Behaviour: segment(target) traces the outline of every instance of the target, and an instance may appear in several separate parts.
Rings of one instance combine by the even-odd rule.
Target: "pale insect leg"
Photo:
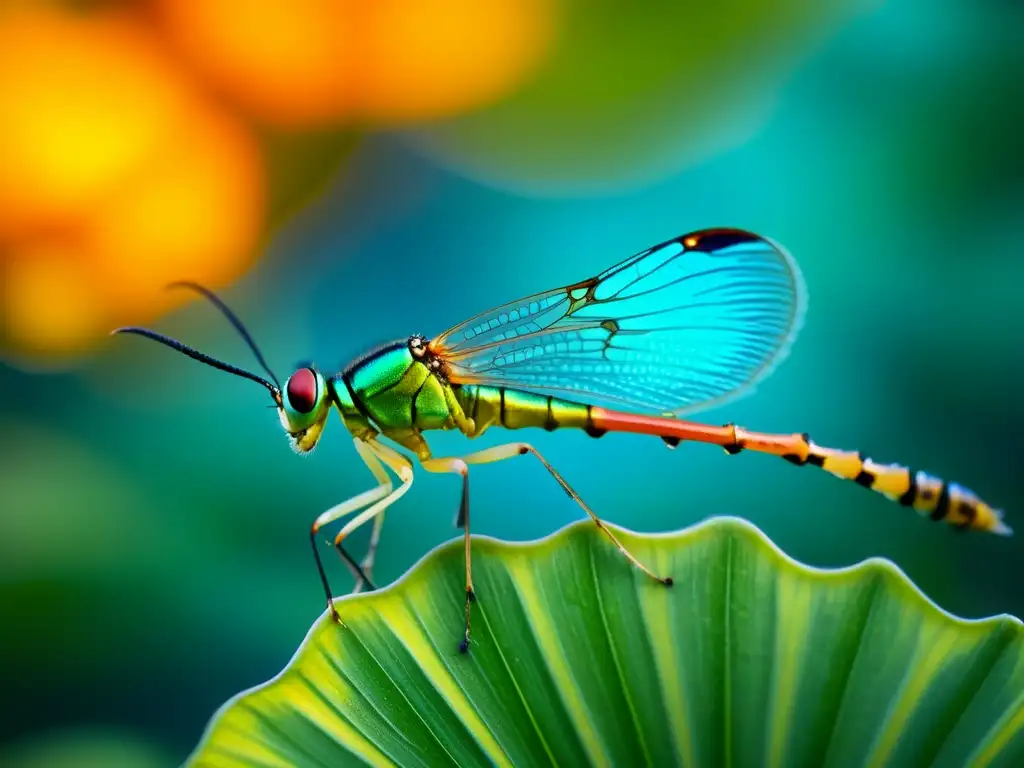
[[[466,586],[464,610],[465,619],[464,628],[464,637],[460,644],[460,650],[465,653],[468,649],[470,640],[470,627],[471,605],[475,598],[472,579],[469,500],[468,468],[464,459],[454,458],[434,458],[421,461],[421,466],[429,472],[442,473],[454,473],[462,476],[462,492],[457,523],[464,531],[465,553],[465,582]]]
[[[531,453],[536,457],[570,497],[588,514],[598,527],[630,562],[649,577],[667,586],[671,586],[673,582],[672,577],[660,577],[656,575],[627,550],[614,534],[588,506],[563,478],[532,445],[525,443],[511,443],[482,450],[461,458],[468,464],[480,464],[491,463]]]
[[[373,503],[346,523],[335,537],[334,544],[344,558],[349,558],[342,545],[345,539],[357,528],[376,516],[381,514],[393,503],[407,492],[413,481],[413,474],[411,462],[405,457],[393,450],[373,440],[364,444],[366,448],[370,451],[382,462],[398,475],[401,485]],[[369,583],[364,574],[362,580]]]
[[[355,579],[353,594],[360,593],[365,585],[373,589],[371,579],[376,550],[378,546],[385,514],[381,512],[375,519],[366,555],[361,564],[361,570],[352,568]],[[382,485],[387,485],[390,491],[391,481],[380,460],[365,444],[362,440],[356,439],[356,446],[367,466]],[[350,559],[344,549],[340,547],[338,548],[347,564]]]
[[[367,490],[332,507],[317,517],[311,528],[311,544],[322,584],[324,588],[328,607],[334,619],[338,618],[333,606],[332,594],[317,546],[316,535],[324,526],[350,513],[374,503],[388,496],[392,491],[392,483],[376,454],[369,450],[361,439],[354,439],[355,447],[361,458],[380,483],[377,487]],[[361,575],[366,582],[365,576],[358,565],[344,550],[339,548],[340,553],[358,579]]]
[[[361,570],[366,579],[371,579],[373,576],[373,568],[375,561],[375,554],[380,541],[381,531],[386,512],[382,512],[375,518],[366,554],[361,563]],[[361,592],[364,585],[368,585],[373,588],[371,583],[367,581],[357,574],[355,584],[353,590],[353,594]]]

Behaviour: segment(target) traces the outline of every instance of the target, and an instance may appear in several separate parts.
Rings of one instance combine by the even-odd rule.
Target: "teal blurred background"
[[[788,360],[752,396],[700,416],[766,431],[807,431],[822,445],[862,450],[880,461],[897,461],[963,483],[1006,512],[1009,525],[1024,530],[1021,480],[1024,289],[1024,6],[999,0],[904,0],[820,5],[789,0],[766,12],[756,3],[626,5],[558,3],[551,47],[529,76],[490,102],[443,117],[339,130],[347,148],[282,149],[330,171],[270,228],[256,265],[220,287],[282,377],[303,360],[331,372],[377,343],[419,332],[430,335],[501,301],[588,276],[644,247],[692,229],[719,225],[749,228],[786,244],[803,268],[810,299],[805,326]],[[315,454],[301,459],[291,452],[262,390],[144,341],[122,336],[66,363],[10,354],[0,372],[0,616],[1,764],[72,765],[91,749],[122,750],[96,764],[174,765],[187,755],[213,711],[228,697],[273,675],[284,665],[324,605],[308,545],[308,526],[320,511],[372,484],[341,424],[333,417]],[[764,457],[686,445],[671,453],[658,441],[637,436],[528,435],[600,515],[641,532],[677,529],[717,514],[743,515],[762,528],[791,556],[814,565],[839,567],[874,555],[892,558],[938,605],[965,617],[1024,612],[1024,539],[958,534],[851,484]],[[581,516],[538,465],[526,461],[479,468],[473,475],[474,530],[518,541],[543,536]],[[388,513],[376,570],[378,583],[395,579],[433,546],[453,537],[458,488],[453,478],[419,474],[410,493]],[[192,302],[152,322],[159,330],[242,367],[256,367],[228,324],[205,303]],[[457,435],[431,440],[439,456],[463,450]],[[332,581],[347,590],[352,578],[333,561]],[[494,431],[481,440],[490,446],[508,437]]]

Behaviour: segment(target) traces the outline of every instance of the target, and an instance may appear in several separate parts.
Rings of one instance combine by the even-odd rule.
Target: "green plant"
[[[474,571],[477,590],[471,653],[459,654],[462,602],[461,543],[453,542],[430,553],[400,581],[384,590],[337,601],[344,627],[320,618],[287,668],[275,679],[228,702],[214,718],[190,762],[195,766],[392,764],[409,765],[680,764],[692,766],[947,765],[1024,765],[1024,631],[1019,621],[1006,616],[978,621],[956,619],[929,602],[893,564],[875,559],[844,570],[818,571],[791,561],[751,524],[732,518],[718,518],[677,534],[651,536],[622,532],[626,545],[658,572],[674,576],[676,586],[666,589],[632,570],[590,523],[577,523],[542,541],[522,545],[474,538]]]

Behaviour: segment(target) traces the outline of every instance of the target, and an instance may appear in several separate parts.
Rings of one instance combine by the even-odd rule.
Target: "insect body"
[[[154,331],[131,327],[114,331],[146,336],[216,368],[256,381],[269,390],[294,449],[305,454],[317,444],[331,409],[336,409],[378,485],[322,513],[311,526],[311,543],[331,615],[337,618],[317,545],[318,532],[328,524],[350,515],[333,542],[356,576],[356,591],[367,585],[386,509],[410,489],[414,462],[381,438],[413,453],[423,470],[461,475],[462,491],[457,523],[465,533],[466,590],[462,651],[468,649],[473,589],[470,550],[469,467],[527,455],[535,457],[630,562],[654,580],[671,586],[671,577],[656,575],[631,555],[560,474],[529,442],[513,442],[455,457],[434,457],[424,434],[434,430],[456,430],[473,439],[490,428],[576,428],[594,437],[618,431],[657,436],[671,448],[684,441],[715,444],[734,454],[745,450],[776,455],[796,465],[813,465],[957,527],[1009,535],[1001,514],[965,488],[898,465],[880,464],[858,453],[821,447],[804,434],[765,434],[732,425],[711,426],[679,417],[746,393],[769,373],[788,350],[800,327],[805,303],[802,279],[794,261],[781,247],[766,238],[740,229],[711,229],[690,233],[647,249],[588,280],[519,299],[479,315],[431,339],[416,335],[382,346],[329,378],[313,367],[301,367],[281,386],[237,317],[216,296],[198,285],[184,284],[209,298],[241,333],[273,381],[221,362]],[[366,558],[358,564],[344,548],[349,533],[370,520],[375,521]]]

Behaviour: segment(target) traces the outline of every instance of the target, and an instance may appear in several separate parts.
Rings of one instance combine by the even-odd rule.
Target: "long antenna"
[[[167,289],[182,287],[195,291],[209,300],[229,321],[246,342],[262,367],[269,375],[280,391],[281,387],[280,382],[265,360],[257,345],[239,318],[215,293],[199,284],[187,281],[179,281],[168,284]]]
[[[281,396],[280,387],[275,385],[259,376],[216,359],[198,351],[172,338],[143,327],[122,327],[111,332],[111,334],[132,334],[145,337],[165,345],[193,359],[234,375],[254,381],[267,388],[278,405],[281,403]]]

